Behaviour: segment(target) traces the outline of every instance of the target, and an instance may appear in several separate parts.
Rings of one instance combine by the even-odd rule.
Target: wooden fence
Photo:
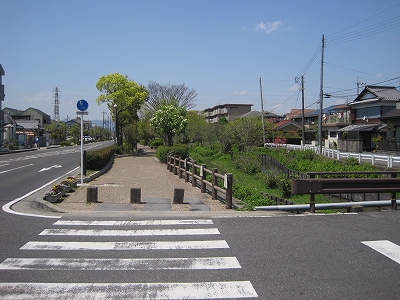
[[[199,187],[202,193],[210,192],[213,200],[217,200],[219,197],[225,201],[225,208],[230,209],[232,208],[232,196],[233,174],[229,173],[223,175],[218,173],[218,168],[207,169],[205,164],[197,165],[196,162],[189,159],[182,159],[176,156],[171,155],[167,155],[167,169],[187,182],[191,181],[193,187]],[[211,175],[211,181],[207,181],[207,175]],[[223,188],[217,184],[223,182]]]

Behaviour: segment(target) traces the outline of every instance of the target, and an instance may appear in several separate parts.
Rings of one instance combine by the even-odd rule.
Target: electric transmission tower
[[[54,113],[53,117],[55,121],[59,122],[60,121],[59,108],[59,92],[60,92],[57,85],[53,90],[54,94],[53,96],[54,100]]]

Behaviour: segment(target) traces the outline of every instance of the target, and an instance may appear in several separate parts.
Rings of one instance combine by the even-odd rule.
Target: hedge
[[[103,169],[111,160],[116,150],[116,146],[111,146],[104,148],[100,149],[88,152],[87,151],[86,158],[86,165],[88,170],[92,170],[97,171]]]
[[[167,161],[167,155],[172,152],[173,154],[178,156],[182,158],[186,158],[188,156],[188,152],[187,148],[180,146],[159,146],[156,151],[156,155],[157,159],[164,163],[168,162]]]

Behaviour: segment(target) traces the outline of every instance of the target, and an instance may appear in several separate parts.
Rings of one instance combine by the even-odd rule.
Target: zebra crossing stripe
[[[224,299],[247,298],[259,297],[249,281],[226,281],[224,282],[209,282],[187,283],[0,283],[0,297],[2,300],[39,299],[45,295],[46,299],[73,299],[77,300],[84,299],[156,299],[160,300],[169,299]]]
[[[184,270],[215,269],[236,269],[241,267],[236,257],[206,257],[204,258],[151,258],[129,259],[92,259],[46,258],[8,258],[0,264],[0,270],[154,270],[163,269],[176,270],[180,269]]]
[[[360,242],[367,246],[373,249],[400,264],[400,246],[399,246],[394,243],[387,240],[379,240],[375,241],[368,241]]]
[[[136,226],[136,225],[140,226],[163,225],[212,225],[214,221],[207,219],[201,219],[197,220],[195,219],[193,220],[149,220],[127,221],[90,221],[68,220],[59,220],[53,224],[55,225],[72,226],[92,226],[90,225],[97,226]]]
[[[230,248],[225,240],[208,240],[206,241],[148,241],[126,242],[54,242],[30,241],[20,248],[22,250],[155,250],[178,249],[186,250],[197,249],[207,249]]]
[[[38,235],[53,235],[84,236],[166,236],[189,235],[216,235],[221,233],[215,228],[207,228],[205,229],[164,229],[142,230],[92,230],[70,229],[46,229]]]

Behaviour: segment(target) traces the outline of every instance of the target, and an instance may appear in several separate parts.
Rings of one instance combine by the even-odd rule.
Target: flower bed
[[[63,181],[59,184],[54,185],[51,190],[47,191],[44,196],[44,200],[48,201],[53,203],[56,202],[63,196],[77,186],[77,180],[73,177],[69,177],[64,181]]]

